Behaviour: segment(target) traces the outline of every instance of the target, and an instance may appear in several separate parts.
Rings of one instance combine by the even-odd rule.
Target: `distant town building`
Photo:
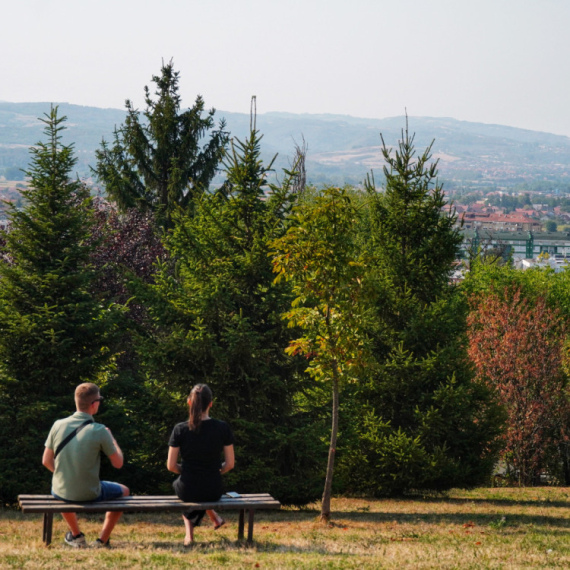
[[[560,232],[546,233],[548,232],[499,231],[477,227],[473,229],[462,229],[463,243],[461,247],[462,257],[467,258],[477,251],[494,249],[501,252],[504,258],[512,257],[514,260],[538,258],[541,253],[547,253],[550,257],[562,259],[570,258],[570,233]]]
[[[504,214],[477,212],[472,212],[468,211],[461,215],[463,222],[463,228],[467,230],[472,229],[482,229],[494,231],[532,231],[539,232],[543,230],[543,226],[541,222],[530,216],[527,216],[520,213],[512,214]]]
[[[539,267],[543,268],[550,267],[557,273],[565,270],[570,267],[570,259],[557,256],[546,259],[523,259],[515,262],[514,265],[516,269],[524,270],[535,267]]]

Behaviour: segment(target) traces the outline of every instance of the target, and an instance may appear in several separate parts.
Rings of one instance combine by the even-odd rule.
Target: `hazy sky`
[[[207,107],[248,113],[251,94],[257,96],[258,112],[276,111],[349,114],[360,117],[381,118],[403,114],[406,107],[410,116],[445,116],[463,120],[493,123],[570,135],[570,0],[109,0],[0,0],[1,29],[0,100],[15,102],[37,101],[64,102],[101,107],[122,108],[127,97],[142,106],[143,88],[160,69],[161,60],[174,58],[175,67],[181,72],[181,91],[184,106],[190,106],[198,93],[204,97]]]

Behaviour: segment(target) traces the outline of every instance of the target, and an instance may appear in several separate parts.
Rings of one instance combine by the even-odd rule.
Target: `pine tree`
[[[62,146],[60,141],[65,117],[58,117],[55,107],[44,121],[47,141],[31,149],[32,163],[27,175],[30,179],[29,187],[21,192],[27,204],[21,211],[13,207],[9,210],[11,229],[7,235],[3,261],[0,265],[0,428],[3,461],[0,467],[0,486],[3,500],[13,500],[21,480],[33,482],[38,492],[49,477],[39,463],[45,438],[53,420],[74,410],[73,391],[78,383],[102,379],[100,375],[113,357],[112,347],[119,311],[117,307],[104,307],[90,290],[94,275],[88,261],[94,245],[89,239],[94,217],[89,190],[79,181],[70,180],[70,174],[76,162],[71,146]]]
[[[376,315],[370,333],[376,367],[366,385],[354,395],[361,407],[354,435],[354,445],[345,464],[352,489],[380,494],[401,492],[411,488],[443,489],[453,486],[475,485],[490,474],[494,459],[492,442],[498,433],[500,414],[484,384],[474,380],[466,350],[465,332],[466,304],[456,288],[448,283],[462,237],[454,226],[455,215],[446,202],[442,187],[437,181],[437,162],[430,163],[430,147],[419,157],[415,156],[414,139],[406,130],[394,154],[384,145],[386,187],[383,192],[377,192],[372,180],[368,179],[367,188],[370,200],[369,237],[363,239],[370,261],[370,274],[366,277],[376,291]]]
[[[150,297],[151,313],[154,319],[151,336],[144,341],[141,355],[150,374],[162,387],[163,393],[178,398],[180,413],[170,421],[181,421],[185,414],[185,400],[193,384],[206,381],[214,391],[216,417],[229,421],[236,435],[236,456],[241,468],[228,475],[228,485],[251,491],[264,487],[286,502],[302,503],[317,498],[319,483],[315,473],[321,466],[317,458],[325,452],[318,435],[310,436],[320,426],[294,406],[303,382],[311,381],[302,375],[303,363],[299,358],[286,355],[284,351],[293,334],[281,317],[291,301],[290,287],[285,283],[274,283],[269,243],[284,233],[288,214],[294,197],[290,174],[281,186],[269,185],[267,178],[272,166],[265,166],[260,159],[260,137],[254,127],[247,141],[235,140],[225,162],[227,181],[218,192],[204,195],[196,204],[194,215],[177,214],[173,230],[165,242],[173,265],[164,262]]]
[[[193,107],[181,112],[181,99],[179,93],[179,72],[175,72],[172,61],[162,66],[160,76],[153,76],[152,80],[156,85],[156,100],[152,98],[149,88],[145,85],[145,98],[146,108],[142,117],[130,100],[126,102],[127,115],[125,124],[115,131],[112,147],[104,140],[100,150],[96,151],[97,165],[94,171],[105,187],[107,194],[123,210],[134,208],[154,212],[162,225],[170,227],[173,213],[177,207],[188,210],[196,198],[207,189],[218,168],[228,139],[224,121],[220,121],[218,130],[212,132],[208,142],[201,148],[200,141],[214,125],[214,108],[203,118],[204,102],[201,96],[197,97]]]

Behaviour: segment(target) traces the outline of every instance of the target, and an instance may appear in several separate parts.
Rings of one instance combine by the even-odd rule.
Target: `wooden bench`
[[[268,494],[247,494],[237,498],[231,498],[225,495],[217,502],[188,503],[182,502],[177,496],[130,496],[104,502],[70,503],[56,499],[51,495],[19,495],[18,499],[21,510],[25,513],[43,513],[43,534],[42,539],[46,546],[50,544],[52,539],[53,513],[71,512],[80,513],[98,513],[110,511],[133,512],[179,511],[204,510],[212,509],[217,510],[239,510],[238,540],[244,540],[245,513],[248,512],[248,532],[247,541],[250,545],[253,540],[254,514],[256,510],[277,509],[281,507],[280,503]]]

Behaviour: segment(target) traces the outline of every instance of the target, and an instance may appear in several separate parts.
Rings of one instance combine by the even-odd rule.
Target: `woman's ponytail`
[[[190,431],[198,432],[202,422],[202,415],[208,408],[212,400],[212,393],[209,387],[205,384],[197,384],[192,390],[189,396],[190,403],[189,404],[189,427]]]

